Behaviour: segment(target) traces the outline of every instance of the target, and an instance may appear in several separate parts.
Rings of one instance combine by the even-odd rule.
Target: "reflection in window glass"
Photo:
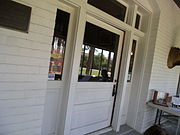
[[[140,25],[140,21],[141,17],[139,14],[136,15],[135,28],[139,29]]]
[[[55,28],[54,33],[52,45],[50,61],[48,77],[48,80],[61,80],[62,78],[63,68],[65,52],[66,42],[68,28],[69,18],[69,13],[63,12],[65,11],[58,10],[57,12]]]
[[[118,19],[122,21],[125,21],[125,19],[127,7],[115,0],[88,0],[88,3],[93,6],[109,14]]]
[[[115,57],[114,57],[117,50],[118,40],[119,42],[119,36],[111,32],[94,25],[89,23],[87,23],[86,26],[84,40],[84,45],[82,45],[82,49],[80,66],[79,75],[79,81],[93,81],[106,82],[111,81],[113,80],[115,64]],[[108,40],[104,37],[108,36]]]
[[[179,74],[179,78],[177,90],[177,95],[179,95],[180,97],[180,76]]]
[[[136,46],[136,42],[138,41],[134,40],[133,40],[131,52],[131,54],[129,66],[128,76],[128,80],[126,81],[131,82],[132,75],[133,67],[135,56]]]

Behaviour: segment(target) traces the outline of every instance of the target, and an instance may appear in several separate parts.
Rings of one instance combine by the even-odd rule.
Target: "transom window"
[[[55,26],[53,39],[51,52],[50,63],[49,67],[48,80],[61,80],[62,78],[63,69],[64,59],[65,53],[66,43],[68,28],[70,14],[61,10],[58,9],[57,11],[56,20]]]
[[[125,20],[127,9],[128,8],[116,0],[88,0],[88,3],[93,6],[109,14],[118,19],[122,21],[126,21]]]
[[[139,29],[140,25],[141,18],[140,14],[137,13],[136,15],[135,28],[138,29]]]
[[[79,73],[79,81],[90,81],[107,82],[111,82],[113,81],[115,66],[116,57],[117,49],[119,41],[119,35],[116,34],[104,29],[97,26],[88,22],[87,21],[86,25],[84,37],[84,42],[83,40],[81,59]]]

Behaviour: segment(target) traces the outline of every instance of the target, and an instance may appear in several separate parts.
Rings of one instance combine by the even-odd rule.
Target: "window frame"
[[[95,25],[109,31],[114,33],[115,34],[119,35],[119,39],[117,52],[118,56],[117,54],[116,59],[120,59],[121,58],[123,47],[124,38],[125,32],[122,30],[118,29],[115,27],[103,21],[102,21],[95,17],[90,14],[87,14],[86,17],[85,22],[87,22]],[[120,61],[116,61],[115,66],[114,64],[115,68],[114,71],[114,75],[112,79],[112,82],[107,82],[109,83],[116,82],[116,81],[118,77],[119,67]],[[78,75],[79,77],[79,68],[81,67],[79,62]],[[80,63],[81,59],[81,57],[79,61]],[[77,82],[79,82],[78,79]],[[92,81],[87,81],[90,82]],[[94,8],[96,7],[94,7],[92,6]],[[120,53],[121,55],[119,55]],[[91,6],[90,4],[89,5]]]
[[[135,19],[134,28],[138,30],[142,30],[141,29],[142,24],[141,26],[142,23],[142,15],[143,17],[142,12],[141,14],[138,10],[136,13]],[[137,15],[141,16],[140,17],[139,24],[138,28],[135,28]]]
[[[65,10],[61,8],[57,8],[56,10],[56,14],[54,26],[53,31],[53,36],[51,46],[51,50],[49,62],[49,68],[50,70],[51,57],[52,53],[52,49],[54,42],[55,37],[61,38],[60,34],[58,37],[55,33],[56,22],[58,11],[59,10],[61,11],[69,14],[68,24],[66,37],[65,39],[65,43],[64,56],[62,66],[62,72],[61,77],[60,79],[56,79],[55,81],[55,77],[54,75],[54,79],[50,79],[49,76],[50,72],[49,74],[49,70],[48,69],[48,74],[47,79],[48,81],[52,81],[56,82],[54,81],[62,82],[64,78],[63,75],[65,71],[64,70],[67,55],[66,51],[67,53],[67,48],[69,37],[69,32],[71,20],[71,12]]]
[[[129,10],[129,4],[128,4],[122,0],[115,0],[126,7],[126,12],[125,17],[123,22],[127,23],[128,14]]]
[[[114,0],[126,7],[126,11],[124,19],[124,21],[121,20],[115,17],[110,14],[109,14],[106,12],[98,8],[97,8],[94,6],[88,3],[88,0],[86,0],[86,3],[94,8],[96,8],[96,9],[101,11],[102,12],[103,12],[108,15],[112,16],[113,18],[118,19],[118,20],[123,22],[127,24],[127,21],[129,9],[129,5],[125,2],[122,0]]]
[[[132,83],[133,78],[134,74],[135,67],[137,54],[138,52],[138,46],[139,48],[138,41],[139,43],[138,39],[139,41],[139,37],[135,36],[132,38],[132,40],[130,48],[130,52],[129,50],[130,54],[129,53],[130,57],[129,55],[128,67],[127,78],[127,83]],[[133,43],[134,39],[136,41],[136,45],[134,59],[132,70],[131,76],[130,80],[128,80],[129,70],[130,65],[131,53]]]

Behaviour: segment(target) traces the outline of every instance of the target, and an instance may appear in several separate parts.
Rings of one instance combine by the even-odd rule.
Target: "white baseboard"
[[[108,127],[94,132],[93,133],[85,134],[88,135],[99,135],[113,130],[112,129],[111,127]]]

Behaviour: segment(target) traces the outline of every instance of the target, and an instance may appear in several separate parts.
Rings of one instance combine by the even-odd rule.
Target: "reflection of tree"
[[[101,53],[100,53],[96,55],[94,55],[94,59],[93,68],[95,69],[99,69],[100,68],[101,59],[102,57],[102,67],[101,65],[102,68],[106,68],[108,63],[106,62],[108,61],[106,57],[105,57],[103,54],[101,58]]]
[[[83,67],[88,68],[86,70],[86,74],[89,74],[91,69],[94,68],[92,69],[97,69],[97,70],[101,69],[105,69],[106,68],[107,70],[108,64],[108,58],[105,57],[104,54],[100,53],[102,52],[101,48],[99,52],[98,49],[93,47],[87,46],[86,45],[82,47],[83,51],[83,52],[85,51],[86,53],[82,53],[81,61],[80,65],[81,63],[81,67]],[[109,64],[110,62],[109,69],[111,66],[112,61],[110,58]],[[82,65],[83,63],[83,66]]]
[[[89,74],[92,67],[93,62],[93,58],[95,49],[94,47],[90,47],[89,55],[86,66],[86,74]]]

